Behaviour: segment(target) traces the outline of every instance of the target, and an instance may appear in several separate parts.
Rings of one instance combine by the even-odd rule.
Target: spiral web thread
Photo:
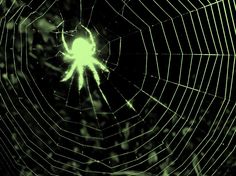
[[[235,49],[234,44],[236,40],[235,16],[236,6],[233,0],[212,1],[208,0],[194,1],[118,0],[114,3],[108,0],[87,2],[81,0],[75,3],[79,9],[77,13],[77,23],[85,25],[93,31],[98,45],[97,54],[102,62],[106,64],[110,71],[109,73],[99,73],[103,79],[100,87],[96,86],[90,72],[86,72],[86,86],[80,93],[76,92],[76,74],[69,84],[59,82],[66,64],[60,55],[61,45],[61,30],[63,22],[67,39],[82,31],[78,28],[70,29],[64,25],[71,20],[65,18],[62,10],[61,1],[43,1],[39,3],[34,0],[28,2],[12,0],[10,4],[2,0],[0,6],[2,11],[0,25],[0,66],[1,70],[0,89],[1,104],[0,123],[0,158],[2,169],[12,175],[16,172],[22,175],[61,175],[65,174],[78,175],[171,175],[175,174],[184,175],[219,175],[229,172],[227,165],[234,156],[235,150],[235,87]],[[35,35],[43,35],[39,40]]]

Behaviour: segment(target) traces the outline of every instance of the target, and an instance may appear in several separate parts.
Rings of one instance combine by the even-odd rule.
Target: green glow
[[[136,112],[135,108],[133,106],[132,102],[127,100],[126,99],[127,106]]]
[[[89,60],[93,54],[93,52],[90,42],[83,38],[78,37],[80,38],[75,39],[72,45],[72,47],[71,52],[75,54],[74,55],[78,61],[83,62],[87,62],[85,61],[91,62],[91,60]],[[89,58],[86,58],[87,57]]]
[[[62,81],[66,81],[72,77],[74,72],[77,71],[78,75],[78,88],[80,91],[84,84],[84,74],[85,68],[89,68],[92,72],[95,80],[98,86],[100,85],[100,78],[95,66],[97,66],[104,71],[109,72],[109,71],[106,67],[106,66],[101,63],[94,57],[96,50],[96,46],[93,35],[92,34],[89,29],[83,26],[82,26],[88,33],[89,34],[89,38],[88,39],[80,37],[76,38],[73,42],[70,50],[64,38],[64,31],[62,31],[62,39],[63,45],[66,51],[66,53],[62,52],[64,56],[66,61],[72,62],[71,66],[66,72],[62,80]]]

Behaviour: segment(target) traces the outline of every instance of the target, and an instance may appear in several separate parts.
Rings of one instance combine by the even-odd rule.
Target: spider
[[[90,30],[84,26],[80,25],[88,32],[89,36],[88,39],[81,37],[79,37],[74,40],[70,50],[65,40],[64,34],[64,30],[62,30],[62,39],[63,45],[67,53],[61,52],[64,56],[66,61],[72,62],[71,67],[66,71],[64,76],[62,80],[61,81],[63,82],[69,80],[73,75],[76,70],[78,73],[78,87],[79,91],[80,91],[84,84],[84,79],[83,75],[86,68],[89,68],[93,74],[93,76],[98,86],[100,85],[100,78],[95,66],[97,66],[102,70],[106,72],[110,72],[109,71],[106,66],[101,63],[95,58],[96,46],[93,36]]]

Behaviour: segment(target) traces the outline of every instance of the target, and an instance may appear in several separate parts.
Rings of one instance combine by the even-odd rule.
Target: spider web
[[[116,0],[115,2],[106,0],[78,1],[40,1],[1,0],[0,5],[1,9],[0,34],[0,68],[1,73],[0,86],[1,107],[0,116],[0,148],[0,171],[9,175],[153,175],[232,175],[235,165],[235,90],[235,44],[236,37],[234,17],[236,6],[233,0],[167,1]],[[76,73],[70,82],[60,82],[62,76],[70,65],[64,62],[60,53],[63,49],[61,38],[62,28],[69,44],[77,35],[88,35],[81,29],[80,24],[87,26],[95,36],[97,47],[97,58],[109,68],[109,74],[98,71],[101,78],[101,86],[97,86],[91,72],[88,68],[85,74],[86,86],[78,93]]]

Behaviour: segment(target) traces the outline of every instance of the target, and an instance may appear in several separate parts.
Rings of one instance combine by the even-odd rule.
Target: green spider
[[[106,66],[101,63],[94,57],[96,50],[96,45],[92,34],[90,30],[84,26],[80,25],[88,32],[89,36],[89,40],[85,38],[81,37],[79,37],[74,40],[70,50],[65,40],[64,33],[63,29],[62,32],[62,39],[63,45],[67,53],[61,52],[64,56],[64,60],[70,62],[72,62],[70,69],[67,70],[62,80],[63,82],[68,80],[72,77],[74,72],[77,71],[78,75],[78,87],[79,91],[80,91],[84,84],[84,77],[83,77],[85,69],[88,68],[92,71],[95,80],[98,86],[100,85],[100,78],[95,66],[97,66],[101,69],[106,72],[110,72],[109,71]]]

